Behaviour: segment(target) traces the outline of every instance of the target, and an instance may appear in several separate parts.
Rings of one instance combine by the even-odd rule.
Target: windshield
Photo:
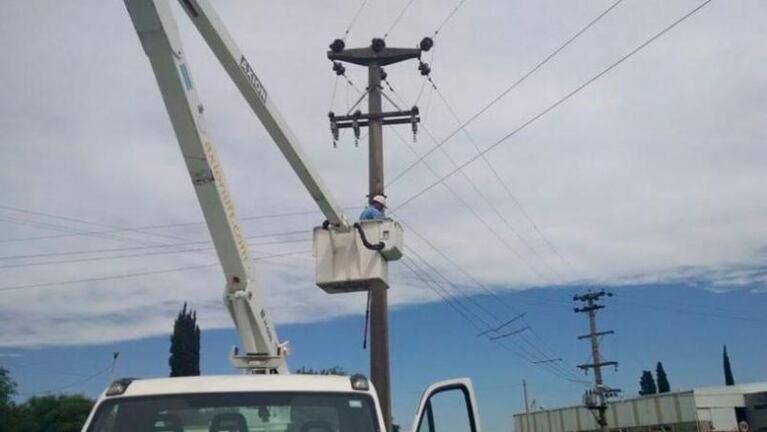
[[[307,393],[276,392],[272,393],[230,393],[167,395],[160,396],[115,398],[101,403],[87,432],[224,432],[378,432],[371,398],[363,394]]]

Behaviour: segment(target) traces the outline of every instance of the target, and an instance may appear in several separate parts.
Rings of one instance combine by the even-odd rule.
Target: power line
[[[443,20],[438,26],[432,35],[432,39],[434,39],[442,29],[453,17],[466,0],[460,0],[451,11]]]
[[[475,209],[453,188],[448,183],[442,183],[442,186],[446,188],[459,202],[465,208],[507,249],[519,259],[528,269],[531,273],[548,282],[554,282],[537,268],[523,255],[505,238]],[[464,178],[472,187],[478,196],[485,197],[484,193],[480,189],[472,180],[462,173]],[[408,148],[417,158],[418,154],[412,146],[394,129],[395,134]],[[425,161],[424,163],[428,169],[435,178],[439,178],[439,175],[433,167]],[[422,125],[422,127],[430,137],[431,135],[426,127]],[[448,159],[452,161],[449,155],[445,154]]]
[[[346,29],[341,39],[345,41],[350,31],[360,15],[366,5],[368,0],[363,0],[360,5]]]
[[[435,182],[424,188],[400,204],[395,210],[400,208],[416,199],[449,177],[475,161],[483,155],[498,146],[566,101],[625,61],[683,21],[684,21],[713,0],[707,0],[671,24],[603,70],[596,75],[579,86],[522,124],[482,151],[477,155],[473,156],[453,170],[448,173]]]
[[[557,273],[520,234],[492,201],[476,183],[465,172],[460,171],[461,176],[469,185],[477,196],[481,198],[494,212],[498,218],[502,220],[509,230],[519,239],[520,243],[532,253],[547,269],[553,273]],[[554,283],[551,279],[537,268],[520,253],[494,228],[451,187],[443,181],[442,185],[462,203],[503,245],[528,267],[530,271],[549,283]],[[394,129],[395,133],[398,137],[418,159],[418,154],[412,146]],[[441,153],[455,168],[459,164],[446,152],[444,148],[440,148]],[[420,159],[435,178],[439,178],[439,174],[426,160]],[[426,126],[422,124],[422,128],[435,143],[438,141]],[[396,91],[392,88],[393,94],[400,99],[402,99]]]
[[[183,223],[159,224],[134,227],[112,227],[112,229],[99,231],[88,231],[49,236],[44,236],[9,239],[0,239],[0,243],[42,240],[76,236],[107,234],[130,231],[138,231],[142,234],[149,235],[158,235],[153,233],[142,232],[148,230],[171,228],[177,228],[189,226],[204,226],[205,222],[185,222]],[[279,218],[316,214],[320,213],[319,209],[318,210],[304,211],[288,212],[272,214],[251,216],[239,218],[240,221],[246,221]],[[88,224],[96,226],[110,226],[83,220],[78,220],[79,223]],[[44,213],[35,212],[46,217],[55,218],[67,218],[63,217]],[[346,210],[352,210],[362,208],[358,206],[345,207]],[[14,209],[15,211],[24,212],[32,212],[28,210]]]
[[[47,390],[40,391],[34,392],[28,392],[20,393],[20,396],[28,396],[42,394],[49,394],[57,392],[71,388],[85,383],[90,381],[106,373],[111,369],[111,364],[110,366],[82,379],[78,380],[66,385],[52,388]]]
[[[198,269],[216,266],[220,264],[219,262],[213,262],[211,263],[186,266],[167,269],[128,273],[98,277],[40,283],[0,287],[0,292],[13,291],[35,288],[64,285],[89,282],[94,282],[110,280],[132,278],[158,274]],[[260,261],[275,258],[289,256],[311,252],[310,250],[299,250],[290,252],[266,255],[253,258],[254,261]]]
[[[499,303],[518,315],[520,314],[515,308],[508,304],[505,299],[499,296],[492,290],[480,282],[459,265],[446,254],[436,247],[424,236],[419,233],[412,225],[407,223],[400,217],[400,221],[407,229],[418,237],[422,241],[439,254],[444,259],[477,286],[479,287],[487,293]],[[558,367],[566,374],[571,374],[571,376],[576,376],[573,372],[563,368],[561,365],[553,365]],[[525,339],[524,339],[529,345],[534,346],[534,345]],[[413,251],[413,247],[408,247],[409,250]],[[536,346],[535,349],[542,353]],[[453,285],[456,289],[459,287]],[[574,379],[574,382],[580,380]],[[424,260],[422,256],[420,260]]]
[[[472,312],[464,305],[457,301],[457,305],[452,302],[450,297],[436,288],[432,287],[430,283],[424,279],[428,278],[432,284],[439,287],[439,283],[417,264],[416,261],[410,258],[411,264],[403,259],[403,264],[419,278],[423,281],[425,285],[437,293],[440,298],[460,315],[465,320],[477,330],[482,331],[483,327],[476,323],[474,319],[470,318],[464,310],[465,309],[486,326],[488,325],[486,321]],[[548,368],[544,366],[551,366],[545,362],[541,362],[532,357],[530,353],[526,351],[517,351],[502,343],[502,340],[490,340],[507,351],[521,358],[527,362],[567,381],[577,383],[582,382],[580,380],[569,378],[556,368]],[[425,276],[417,272],[421,271]],[[463,309],[458,306],[463,306]]]
[[[522,215],[526,219],[533,229],[549,248],[579,279],[583,279],[575,268],[568,259],[564,257],[538,226],[512,191],[507,181],[504,180],[484,153],[482,159],[496,180],[503,188],[511,200],[519,210]],[[460,125],[463,123],[455,110],[438,87],[432,81],[433,87],[436,92],[449,111],[456,122]],[[477,152],[482,153],[474,138],[465,127],[463,132]],[[509,227],[522,240],[521,236],[516,233],[508,220],[497,209],[495,205],[490,202],[494,210]]]
[[[45,257],[58,256],[84,255],[89,254],[117,252],[140,250],[189,246],[206,244],[210,244],[209,240],[201,241],[138,246],[130,246],[115,248],[92,249],[71,251],[53,252],[36,254],[0,256],[0,260],[7,260],[30,259]],[[245,237],[246,240],[261,238],[289,236],[299,234],[306,234],[306,230],[299,230],[286,232]],[[279,243],[284,242],[301,241],[304,239],[285,239],[277,242]],[[270,241],[265,243],[255,243],[251,245],[271,244]],[[182,251],[173,251],[177,253]]]
[[[624,0],[618,0],[577,32],[535,66],[518,79],[482,108],[441,141],[439,145],[431,149],[424,154],[421,159],[427,157],[439,147],[443,145],[480,116],[528,78],[536,72],[575,40],[589,29]],[[420,161],[419,159],[393,178],[389,185],[393,184],[405,175],[409,171],[415,167]]]
[[[207,251],[213,251],[213,246],[205,246],[205,247],[168,251],[161,251],[142,253],[107,256],[92,257],[73,259],[52,261],[48,261],[29,263],[9,264],[0,266],[0,269],[15,268],[30,267],[44,265],[69,264],[72,263],[100,261],[127,258],[132,258],[152,256]],[[249,243],[250,246],[257,246],[289,243],[302,242],[312,240],[311,239],[299,239],[284,241],[274,241],[255,243]]]
[[[383,36],[384,41],[400,21],[401,19],[412,4],[415,0],[409,0],[406,4],[402,9],[397,17]]]

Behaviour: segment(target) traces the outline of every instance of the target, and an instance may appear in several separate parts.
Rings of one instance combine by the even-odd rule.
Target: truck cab
[[[375,389],[366,377],[359,375],[350,376],[272,375],[233,375],[151,379],[121,379],[114,382],[99,399],[82,430],[84,432],[373,432],[384,432],[385,428]],[[451,402],[450,417],[450,432],[479,432],[478,418],[471,383],[466,378],[435,383],[424,392],[417,410],[412,432],[437,432],[437,424],[447,425],[446,418],[441,424],[435,412],[433,397],[448,392],[455,392],[465,403],[466,410],[463,414]],[[464,430],[456,429],[454,416],[465,415]]]

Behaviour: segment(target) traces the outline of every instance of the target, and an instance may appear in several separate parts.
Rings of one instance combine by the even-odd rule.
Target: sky
[[[745,379],[765,379],[757,367],[765,349],[754,342],[762,334],[767,272],[766,118],[764,1],[712,2],[604,74],[600,73],[702,3],[623,0],[513,89],[504,91],[616,2],[612,1],[412,1],[367,3],[353,22],[361,2],[315,2],[213,1],[214,6],[324,180],[353,218],[365,202],[367,167],[365,139],[357,147],[349,133],[333,148],[326,112],[346,112],[364,86],[364,70],[348,65],[348,82],[335,76],[325,54],[329,43],[349,29],[346,46],[363,46],[386,33],[389,46],[412,46],[437,30],[434,49],[423,57],[431,66],[433,84],[425,82],[413,61],[388,67],[391,99],[421,108],[423,122],[414,143],[408,126],[385,130],[385,167],[388,201],[406,230],[407,258],[392,268],[392,316],[395,377],[395,400],[413,399],[426,381],[462,373],[491,388],[500,372],[510,387],[489,392],[489,406],[519,408],[518,383],[525,376],[549,404],[576,403],[584,387],[568,381],[587,352],[574,338],[585,329],[583,319],[571,313],[573,292],[606,287],[618,292],[604,316],[606,326],[621,327],[607,354],[627,364],[617,383],[633,391],[640,372],[662,358],[682,386],[716,384],[722,343],[735,344]],[[164,375],[167,335],[179,307],[187,300],[198,312],[205,337],[209,373],[226,373],[227,347],[237,342],[220,299],[224,282],[152,72],[122,2],[30,0],[0,3],[0,45],[4,54],[0,77],[0,297],[0,364],[62,362],[55,386],[105,369],[104,357],[118,346],[124,357],[119,370],[143,376]],[[310,231],[323,220],[313,202],[183,13],[175,8],[191,72],[205,110],[208,131],[216,146],[279,334],[292,342],[296,365],[338,363],[364,372],[366,354],[359,350],[364,295],[328,296],[314,286]],[[475,335],[525,312],[526,331],[501,345]],[[45,390],[41,377],[17,367],[21,393]],[[71,387],[95,395],[104,374],[80,386]],[[543,368],[533,362],[560,357],[569,359]],[[549,111],[545,110],[596,76],[594,80]],[[458,124],[476,116],[462,131]],[[406,410],[395,401],[395,414]]]

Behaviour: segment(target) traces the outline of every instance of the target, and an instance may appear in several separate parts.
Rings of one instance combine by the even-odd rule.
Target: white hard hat
[[[386,207],[386,200],[384,196],[382,195],[375,195],[371,200],[372,202],[376,202],[380,204],[385,207]]]

